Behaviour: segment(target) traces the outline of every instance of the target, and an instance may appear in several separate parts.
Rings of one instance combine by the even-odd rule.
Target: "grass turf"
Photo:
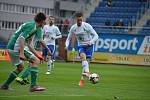
[[[39,66],[40,71],[38,77],[38,83],[43,86],[47,87],[46,91],[30,93],[28,90],[29,89],[29,85],[21,85],[17,83],[14,81],[11,86],[14,90],[10,91],[0,90],[0,100],[10,100],[8,99],[15,100],[43,100],[47,99],[50,100],[102,100],[150,100],[150,67],[138,66],[117,65],[105,64],[91,64],[90,67],[91,72],[94,72],[100,74],[101,78],[98,84],[91,84],[87,79],[84,85],[85,86],[80,87],[78,86],[78,82],[80,78],[81,68],[82,68],[79,62],[74,64],[73,63],[59,62],[55,62],[55,66],[52,70],[52,74],[50,75],[45,75],[46,69],[47,69],[46,64],[43,64]],[[0,84],[2,84],[8,76],[9,72],[14,69],[13,68],[10,62],[0,61]]]

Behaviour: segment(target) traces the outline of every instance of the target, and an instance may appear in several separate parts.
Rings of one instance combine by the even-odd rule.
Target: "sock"
[[[30,67],[28,67],[30,66],[26,67],[23,71],[22,75],[19,77],[23,79],[27,78],[30,73]]]
[[[86,73],[84,72],[89,72],[89,66],[88,61],[82,61],[82,65],[83,69],[82,70],[82,74]]]
[[[13,80],[17,77],[19,73],[15,71],[12,71],[9,76],[5,83],[4,84],[4,85],[9,86],[10,84],[10,82],[11,84]]]
[[[32,67],[30,68],[31,76],[31,87],[37,85],[37,77],[38,71],[39,71],[37,67]]]
[[[48,59],[47,66],[48,64],[48,71],[51,71],[51,67],[52,61],[51,59]]]

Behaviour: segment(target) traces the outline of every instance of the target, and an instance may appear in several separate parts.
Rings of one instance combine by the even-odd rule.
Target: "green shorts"
[[[12,63],[15,67],[16,66],[20,64],[24,64],[24,61],[22,60],[20,60],[19,56],[19,52],[17,51],[12,50],[8,50],[9,55]],[[27,50],[24,50],[24,54],[28,61],[30,61],[32,56],[34,56],[34,55],[31,51]]]

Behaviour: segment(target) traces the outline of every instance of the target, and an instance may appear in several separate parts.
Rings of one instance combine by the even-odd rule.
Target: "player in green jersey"
[[[30,67],[32,63],[29,63],[29,66],[25,68],[24,69],[21,74],[20,73],[18,77],[16,77],[16,82],[20,83],[21,85],[25,85],[30,83],[28,77],[30,73]],[[37,46],[38,45],[39,41],[38,41],[38,36],[36,34],[32,36],[32,39],[31,38],[29,42],[31,42],[31,45],[25,46],[25,48],[26,50],[30,50],[31,47],[34,47],[34,48],[32,48],[32,51],[37,52],[34,50],[38,49]],[[40,55],[42,57],[42,55]],[[31,45],[32,45],[32,46]],[[38,55],[37,55],[38,56]]]
[[[38,67],[37,67],[43,59],[39,56],[37,55],[32,46],[30,41],[33,35],[36,34],[38,38],[38,41],[43,45],[41,46],[45,47],[48,52],[48,55],[51,56],[51,54],[48,48],[43,40],[42,35],[42,27],[44,26],[46,18],[45,14],[41,13],[35,14],[34,21],[25,23],[20,26],[18,30],[14,33],[8,43],[7,47],[12,63],[16,66],[15,70],[12,71],[8,77],[8,78],[5,82],[0,88],[4,90],[8,90],[10,89],[9,86],[12,82],[18,75],[23,69],[23,62],[24,60],[28,60],[28,61],[33,64],[30,65],[31,81],[31,85],[29,90],[32,92],[37,91],[41,91],[45,90],[45,88],[37,85],[37,79]],[[26,50],[25,45],[28,45],[29,47],[29,49],[27,49]]]

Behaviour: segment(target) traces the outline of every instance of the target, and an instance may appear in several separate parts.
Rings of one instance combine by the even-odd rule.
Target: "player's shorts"
[[[15,67],[16,66],[20,64],[24,64],[24,61],[22,60],[20,60],[19,53],[18,51],[10,50],[8,50],[9,55],[12,63]],[[28,61],[29,60],[30,62],[31,57],[35,55],[34,54],[28,50],[24,50],[24,54]]]
[[[80,45],[82,46],[78,46],[78,49],[79,53],[85,53],[86,55],[87,60],[88,59],[92,59],[93,54],[94,50],[94,45],[87,46],[85,45]]]
[[[55,45],[47,45],[52,54],[53,56],[55,52]],[[43,57],[47,56],[47,50],[44,48],[42,48],[42,56],[45,56]]]

